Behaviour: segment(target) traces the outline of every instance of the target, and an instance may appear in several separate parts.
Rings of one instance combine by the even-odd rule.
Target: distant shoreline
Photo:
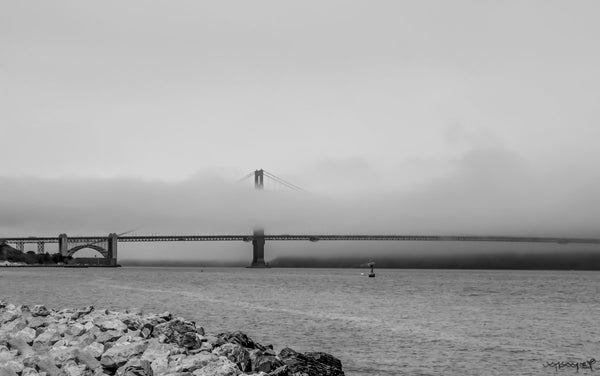
[[[120,265],[115,266],[105,265],[68,265],[46,264],[26,264],[22,265],[0,265],[0,268],[111,268],[120,267]]]

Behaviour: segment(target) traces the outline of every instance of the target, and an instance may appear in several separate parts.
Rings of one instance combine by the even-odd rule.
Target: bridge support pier
[[[68,252],[68,239],[67,235],[63,233],[64,234],[60,234],[58,238],[58,243],[59,253],[63,256],[67,256]]]
[[[264,229],[255,229],[252,242],[253,246],[253,258],[252,263],[250,267],[253,268],[266,268],[267,266],[264,259],[264,249],[265,245],[264,234]]]
[[[118,244],[118,236],[116,233],[112,233],[108,235],[107,243],[108,261],[110,266],[117,266],[117,262],[118,250],[117,246]]]
[[[24,246],[24,242],[16,242],[16,249],[22,252],[24,252],[25,247]]]
[[[37,245],[37,253],[40,254],[44,254],[45,252],[45,242],[38,242]]]

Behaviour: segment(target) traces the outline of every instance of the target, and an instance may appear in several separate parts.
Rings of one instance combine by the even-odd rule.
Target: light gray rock
[[[133,330],[139,330],[144,324],[142,317],[138,315],[134,314],[128,314],[120,316],[120,320],[127,326],[128,329]]]
[[[124,333],[120,331],[111,330],[111,331],[102,332],[96,336],[96,342],[100,343],[105,344],[109,342],[113,342],[117,340],[122,337]]]
[[[55,343],[52,347],[54,349],[58,349],[65,348],[71,346],[72,343],[71,343],[70,339],[66,338],[61,338],[60,340]]]
[[[21,372],[21,376],[39,376],[39,374],[35,368],[28,367],[24,367],[23,371]]]
[[[208,342],[202,342],[200,348],[201,352],[202,351],[212,352],[213,348],[213,346]]]
[[[205,366],[192,372],[193,376],[236,376],[242,373],[236,365],[224,357],[220,357],[214,362],[209,363]]]
[[[31,356],[35,354],[34,350],[21,338],[15,337],[10,337],[7,339],[7,343],[11,346],[12,349],[16,349],[20,353],[22,357],[26,357]]]
[[[78,349],[73,347],[64,347],[60,348],[52,348],[48,353],[48,358],[52,360],[56,366],[60,366],[72,360],[76,360],[78,353]]]
[[[71,325],[70,325],[67,330],[66,333],[72,336],[79,336],[85,333],[86,329],[85,326],[79,323],[75,323]]]
[[[101,358],[101,363],[104,368],[112,369],[116,369],[124,365],[127,361],[133,357],[143,353],[147,349],[148,344],[144,342],[138,342],[134,343],[120,346],[115,346],[109,349],[104,352]]]
[[[94,342],[96,342],[96,337],[93,333],[89,332],[87,332],[78,337],[76,337],[76,341],[77,341],[79,347],[84,347],[89,345]]]
[[[153,376],[154,374],[151,368],[149,361],[140,359],[138,358],[134,358],[129,360],[126,364],[118,369],[115,376]]]
[[[40,371],[44,372],[49,376],[64,376],[61,372],[59,368],[55,365],[54,361],[48,357],[39,357],[41,358],[37,359],[35,364]]]
[[[155,339],[148,340],[148,347],[144,352],[141,357],[142,360],[148,360],[151,364],[151,368],[155,375],[161,375],[167,371],[168,367],[169,360],[169,356],[174,346],[173,345],[160,343]]]
[[[0,323],[5,324],[20,317],[20,313],[17,312],[12,310],[10,310],[2,313],[2,314],[0,317]]]
[[[0,376],[18,376],[18,374],[14,371],[10,369],[6,368],[0,367]]]
[[[219,358],[213,354],[201,353],[194,355],[188,356],[184,356],[177,360],[173,365],[169,364],[169,370],[179,372],[188,372],[197,370],[206,366],[211,363],[219,360]]]
[[[104,352],[105,348],[103,344],[97,342],[93,342],[84,348],[84,351],[89,353],[92,356],[97,359],[100,359],[101,357]]]
[[[6,349],[5,351],[0,351],[0,365],[9,361],[13,360],[15,357],[15,355]]]
[[[98,325],[101,329],[107,331],[114,330],[123,332],[127,329],[127,325],[126,325],[120,320],[116,318],[112,319],[111,319],[103,321]]]
[[[227,343],[223,345],[214,349],[212,353],[218,356],[224,356],[237,365],[240,370],[244,372],[248,372],[252,370],[252,365],[250,357],[248,350],[241,346],[237,344]]]
[[[22,372],[25,367],[21,361],[13,360],[9,360],[8,362],[1,364],[0,363],[0,368],[4,368],[12,371],[19,374]]]
[[[26,319],[22,317],[19,317],[6,323],[1,325],[1,328],[2,332],[7,333],[15,333],[27,327],[27,323]]]
[[[27,326],[33,329],[36,329],[42,327],[47,326],[49,319],[46,317],[31,317],[31,318],[27,320]]]
[[[62,365],[61,369],[66,375],[67,376],[83,376],[85,371],[86,367],[85,365],[79,365],[74,361],[71,360]]]
[[[33,328],[26,327],[16,333],[15,337],[20,338],[24,341],[30,345],[33,344],[34,339],[36,338],[36,332]]]
[[[34,339],[34,343],[38,343],[50,346],[57,342],[61,339],[60,335],[57,330],[53,328],[49,328],[45,331],[44,331],[40,334]]]

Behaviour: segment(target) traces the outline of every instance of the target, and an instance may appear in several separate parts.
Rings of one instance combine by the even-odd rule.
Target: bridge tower
[[[118,242],[118,234],[114,233],[110,233],[108,236],[107,242],[107,246],[108,260],[110,266],[117,266],[118,246],[117,248]]]
[[[264,238],[264,228],[255,228],[253,234],[253,259],[250,268],[265,268],[266,266],[264,258],[265,241]],[[255,182],[255,189],[260,190],[264,189],[264,173],[263,168],[259,170],[255,170],[254,174]]]
[[[68,238],[67,234],[63,233],[59,235],[58,239],[58,243],[59,253],[63,256],[67,256],[69,248],[68,247]]]
[[[266,266],[264,258],[265,241],[264,236],[264,229],[260,228],[254,230],[252,243],[253,245],[253,258],[252,263],[250,267],[255,268],[265,268]]]
[[[263,189],[264,185],[264,170],[262,169],[258,170],[255,170],[254,177],[255,175],[255,188],[258,189]]]

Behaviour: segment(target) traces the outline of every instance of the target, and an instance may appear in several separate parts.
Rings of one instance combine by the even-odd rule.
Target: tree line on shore
[[[0,261],[5,261],[13,263],[36,264],[51,264],[66,263],[73,258],[70,256],[64,256],[59,253],[55,253],[51,254],[47,252],[39,254],[32,251],[23,252],[12,247],[6,244],[0,244]]]

